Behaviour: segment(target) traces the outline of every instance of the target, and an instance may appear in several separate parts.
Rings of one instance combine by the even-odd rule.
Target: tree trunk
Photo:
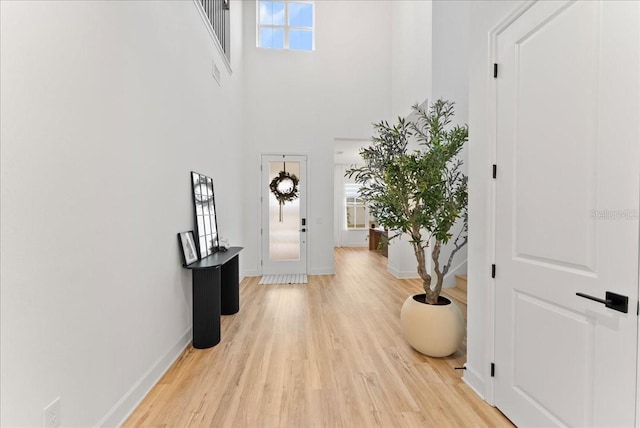
[[[443,278],[444,276],[440,268],[439,261],[439,257],[441,249],[442,242],[436,241],[433,248],[432,253],[432,259],[434,263],[434,271],[436,275],[436,283],[434,291],[434,302],[428,302],[431,303],[437,303],[438,296],[439,296],[442,288],[443,282]]]
[[[422,246],[422,241],[419,228],[414,228],[412,231],[412,245],[418,264],[418,273],[423,282],[423,286],[426,296],[426,302],[430,304],[437,304],[438,294],[431,289],[431,280],[432,278],[426,268],[425,252]]]

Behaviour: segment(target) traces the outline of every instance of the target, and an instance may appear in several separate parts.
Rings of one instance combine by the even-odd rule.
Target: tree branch
[[[468,233],[464,233],[468,231],[467,218],[466,212],[463,217],[464,223],[458,235],[454,241],[454,248],[450,254],[447,263],[443,269],[443,275],[447,274],[451,266],[454,257],[457,252],[468,243]],[[458,243],[459,239],[463,236],[462,242]]]

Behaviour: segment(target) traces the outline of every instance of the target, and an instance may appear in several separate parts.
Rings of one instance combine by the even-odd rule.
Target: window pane
[[[361,186],[358,184],[349,183],[345,183],[344,187],[346,196],[357,196],[360,188]]]
[[[207,179],[207,186],[206,184],[207,190],[207,197],[208,195],[210,200],[213,195],[213,183],[211,178],[209,176]]]
[[[197,228],[198,232],[204,231],[204,223],[203,216],[197,216]]]
[[[260,41],[259,47],[268,48],[275,48],[280,49],[284,48],[284,30],[277,28],[260,28]]]
[[[203,236],[199,238],[200,245],[200,249],[201,257],[205,257],[205,256],[209,255],[208,247],[207,244],[206,237]]]
[[[355,219],[355,211],[354,207],[348,206],[347,208],[346,206],[347,213],[346,211],[347,223],[347,228],[352,228],[354,227]]]
[[[360,228],[364,228],[365,226],[365,208],[363,207],[356,207],[356,216],[355,227]]]
[[[274,195],[270,191],[269,196],[269,221],[268,225],[269,253],[269,259],[273,261],[295,261],[300,260],[302,246],[300,229],[301,219],[301,211],[299,198],[281,205]],[[286,165],[281,161],[268,162],[269,177],[277,177],[281,171],[285,170],[290,173],[300,177],[301,163],[296,161],[287,161]]]
[[[266,48],[272,48],[272,29],[270,28],[260,28],[259,31],[259,47]]]
[[[284,25],[285,21],[284,16],[284,2],[260,1],[259,12],[259,23],[262,25]]]
[[[313,7],[311,4],[299,3],[288,3],[288,25],[292,26],[309,27],[313,27]]]
[[[312,50],[312,31],[304,30],[289,30],[289,45],[290,49],[297,50]]]

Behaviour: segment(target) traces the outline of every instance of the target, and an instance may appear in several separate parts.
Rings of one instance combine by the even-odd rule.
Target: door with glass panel
[[[306,247],[308,223],[306,217],[306,156],[294,155],[263,155],[261,166],[261,181],[262,223],[261,227],[262,247],[262,275],[285,274],[307,274],[307,257]]]

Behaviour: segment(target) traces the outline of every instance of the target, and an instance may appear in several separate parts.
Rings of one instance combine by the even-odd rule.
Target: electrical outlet
[[[61,423],[60,404],[60,397],[57,397],[54,401],[44,408],[44,428],[56,428],[60,427]]]

